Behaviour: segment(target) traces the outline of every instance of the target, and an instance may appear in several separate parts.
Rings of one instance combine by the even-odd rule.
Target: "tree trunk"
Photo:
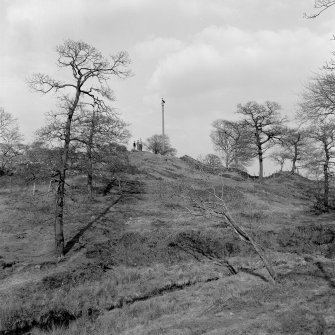
[[[292,167],[291,171],[293,175],[294,174],[296,170],[296,164],[298,156],[298,152],[297,145],[296,143],[294,146],[294,156],[292,160]]]
[[[89,197],[92,198],[93,196],[93,178],[92,167],[91,163],[89,163],[90,165],[89,170],[87,174],[87,186],[89,194]]]
[[[324,206],[326,211],[328,211],[329,205],[329,180],[328,167],[328,163],[327,161],[324,165]]]
[[[277,276],[275,271],[268,261],[264,253],[260,247],[250,236],[243,228],[239,226],[236,222],[228,213],[224,213],[224,215],[237,234],[244,240],[252,245],[254,249],[261,259],[272,279],[274,281],[276,280]]]
[[[65,185],[65,173],[66,169],[62,168],[62,169],[59,174],[59,179],[56,196],[56,200],[55,223],[55,248],[56,254],[58,258],[62,258],[64,255],[64,245],[63,222],[64,203]]]
[[[258,151],[259,165],[259,179],[262,180],[263,178],[263,153],[261,149]]]
[[[64,255],[64,243],[63,222],[64,208],[65,186],[67,163],[69,154],[70,136],[70,131],[72,116],[68,115],[66,126],[66,130],[65,141],[63,150],[62,163],[61,169],[59,172],[59,178],[57,191],[56,196],[55,226],[55,243],[56,255],[61,259]]]
[[[87,168],[87,186],[89,194],[89,197],[92,198],[93,196],[93,170],[92,155],[91,148],[88,148],[87,159],[88,157]]]
[[[87,160],[88,158],[87,165],[87,185],[90,199],[91,198],[93,197],[93,157],[92,153],[93,145],[94,132],[95,128],[95,110],[93,110],[90,128],[90,131],[87,146]]]
[[[236,153],[235,152],[234,159],[235,168],[238,169],[238,158]]]
[[[294,174],[296,170],[296,162],[293,158],[292,163],[291,173]]]
[[[256,129],[255,136],[256,141],[258,158],[259,162],[259,180],[262,181],[263,177],[263,155],[262,144],[260,135],[260,131],[257,127]]]
[[[328,212],[329,208],[329,168],[330,154],[328,145],[324,142],[325,159],[324,168],[324,206],[326,211]]]
[[[65,136],[61,168],[59,172],[59,179],[56,197],[55,223],[55,248],[57,257],[60,259],[64,257],[64,244],[63,221],[64,209],[65,187],[66,173],[68,162],[70,142],[71,125],[74,112],[78,104],[80,95],[80,87],[78,85],[75,99],[67,114],[67,119],[65,127]]]

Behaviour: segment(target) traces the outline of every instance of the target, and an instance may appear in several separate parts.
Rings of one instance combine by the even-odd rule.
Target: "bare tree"
[[[206,154],[208,155],[198,157],[198,161],[199,161],[207,167],[210,169],[208,170],[213,172],[212,173],[222,172],[223,168],[223,165],[221,160],[220,157],[214,154]]]
[[[60,165],[62,150],[62,148],[58,147],[50,147],[46,142],[40,141],[36,141],[28,145],[26,145],[20,166],[19,171],[21,175],[26,181],[26,182],[40,180],[51,180],[53,172],[60,169]]]
[[[243,123],[219,119],[212,122],[213,129],[210,135],[213,144],[216,151],[220,152],[223,157],[225,164],[226,169],[230,167],[245,169],[244,168],[249,165],[254,156],[252,148],[253,144],[252,139],[252,133],[250,133],[249,128],[244,127]]]
[[[114,110],[106,106],[103,107],[95,105],[86,105],[78,107],[78,111],[72,121],[70,141],[72,146],[81,158],[80,170],[85,172],[87,176],[87,186],[90,197],[93,197],[93,175],[98,163],[102,164],[105,160],[105,149],[107,144],[114,143],[122,144],[127,142],[130,136],[130,132],[126,129],[127,125]],[[61,142],[65,140],[65,132],[66,114],[51,112],[47,118],[47,125],[37,131],[38,136],[45,141],[52,141]]]
[[[276,144],[276,140],[278,140],[282,137],[283,131],[283,126],[286,119],[280,115],[279,111],[281,108],[277,102],[266,101],[263,105],[253,101],[245,103],[245,105],[239,104],[237,107],[237,113],[243,116],[243,122],[245,127],[253,131],[254,153],[258,158],[259,164],[259,178],[263,179],[263,167],[264,153]]]
[[[286,127],[283,131],[283,136],[280,142],[282,150],[282,156],[290,160],[292,164],[291,168],[291,172],[294,173],[297,171],[298,168],[297,163],[302,160],[306,152],[308,144],[308,138],[306,130],[304,130],[298,127],[294,128],[290,128]]]
[[[168,136],[169,135],[164,135],[164,150],[163,147],[163,135],[159,135],[155,134],[147,139],[145,145],[148,150],[153,152],[154,154],[158,154],[170,156],[175,156],[177,151],[175,148],[171,147],[170,140]]]
[[[126,128],[127,124],[122,120],[109,108],[105,108],[102,110],[97,110],[94,108],[91,110],[83,110],[73,138],[85,147],[86,161],[87,186],[90,195],[92,198],[93,188],[93,178],[94,166],[99,162],[105,161],[103,152],[107,144],[116,143],[120,144],[127,142],[130,136],[129,132]]]
[[[223,224],[227,224],[238,236],[241,239],[252,246],[252,247],[261,259],[269,274],[273,282],[277,280],[277,275],[271,264],[267,258],[265,253],[261,247],[243,227],[243,226],[234,219],[226,205],[224,198],[224,188],[223,184],[221,189],[218,193],[214,186],[209,192],[209,190],[205,193],[199,194],[199,192],[193,188],[189,189],[184,189],[179,194],[186,202],[185,207],[192,215],[199,216],[207,216],[216,218]]]
[[[68,166],[69,149],[71,140],[71,130],[72,120],[79,104],[83,104],[88,103],[103,107],[106,106],[104,99],[113,100],[113,92],[109,86],[108,81],[112,76],[123,78],[128,77],[130,73],[128,67],[130,61],[126,52],[120,52],[108,59],[103,56],[100,51],[86,43],[81,41],[66,40],[63,44],[58,46],[56,49],[58,56],[57,63],[59,67],[69,70],[72,76],[72,80],[65,82],[51,78],[49,75],[38,73],[28,79],[28,83],[32,90],[46,94],[53,91],[57,93],[60,100],[61,107],[66,113],[66,119],[64,135],[64,142],[61,168],[58,172],[59,178],[56,200],[55,227],[55,236],[56,252],[58,257],[62,258],[64,254],[64,242],[63,225],[64,203],[66,173]]]
[[[19,157],[21,157],[24,153],[24,145],[19,142],[9,140],[9,141],[0,143],[0,176],[6,174],[13,174],[17,164],[19,163]]]
[[[0,108],[0,140],[5,142],[8,138],[12,140],[14,139],[21,140],[22,136],[19,130],[18,120],[14,118],[13,115],[7,112],[2,108]]]
[[[315,162],[317,160],[318,165],[322,167],[323,171],[324,188],[324,193],[323,200],[325,211],[329,211],[329,196],[331,168],[334,164],[335,152],[335,122],[330,120],[331,121],[320,121],[316,124],[310,128],[310,137],[319,143],[320,147],[320,155],[317,155],[311,160]]]
[[[303,90],[301,101],[299,105],[300,109],[298,112],[298,118],[304,121],[317,120],[321,118],[326,118],[335,115],[335,73],[332,71],[327,71],[319,74],[310,80],[309,84],[306,86],[304,92]]]
[[[284,165],[286,160],[290,159],[290,155],[289,154],[285,149],[281,148],[276,150],[275,150],[269,155],[270,159],[277,163],[280,167],[280,172],[284,171],[283,170]]]
[[[23,137],[21,133],[20,134],[18,122],[9,112],[5,112],[3,108],[0,108],[0,170],[0,174],[4,174],[12,170],[14,162],[16,157],[22,154],[23,145],[21,144]]]
[[[333,0],[315,0],[314,3],[314,7],[317,11],[315,13],[311,14],[306,14],[305,12],[304,16],[307,18],[315,18],[325,11],[326,10],[334,5],[335,5],[335,1]]]

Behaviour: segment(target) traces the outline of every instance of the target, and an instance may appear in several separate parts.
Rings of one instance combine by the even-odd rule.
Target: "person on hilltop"
[[[136,149],[136,144],[134,140],[133,145],[133,151],[137,150]]]

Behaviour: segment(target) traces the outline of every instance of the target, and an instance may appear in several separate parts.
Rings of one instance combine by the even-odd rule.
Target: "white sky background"
[[[75,0],[0,0],[0,106],[17,117],[27,141],[32,141],[35,130],[44,124],[44,113],[56,108],[56,100],[53,94],[46,96],[30,92],[25,82],[26,78],[34,72],[47,73],[57,78],[62,78],[64,72],[57,68],[55,47],[66,39],[82,40],[94,46],[106,55],[122,50],[128,51],[132,60],[131,68],[135,75],[124,81],[115,79],[110,82],[118,100],[112,104],[117,107],[122,117],[131,124],[132,139],[146,138],[161,131],[161,97],[165,98],[165,125],[172,144],[178,151],[178,157],[187,154],[194,157],[214,152],[209,136],[212,121],[219,118],[236,119],[236,105],[251,100],[262,102],[273,99],[282,105],[284,115],[293,116],[303,85],[330,57],[335,44],[331,39],[335,29],[335,8],[331,8],[315,20],[305,20],[302,13],[313,11],[314,0]],[[273,165],[268,164],[268,172],[272,169]],[[254,167],[251,172],[258,171]]]

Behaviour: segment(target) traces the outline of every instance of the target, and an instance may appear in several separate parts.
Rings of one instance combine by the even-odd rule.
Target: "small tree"
[[[239,104],[237,107],[237,113],[243,116],[243,125],[253,131],[254,154],[258,156],[259,166],[259,177],[261,181],[263,177],[263,167],[264,153],[276,144],[276,140],[281,139],[283,132],[283,125],[286,119],[282,117],[279,112],[281,108],[279,104],[275,102],[267,101],[262,105],[252,101],[245,104],[246,105]]]
[[[208,154],[204,156],[199,156],[198,159],[201,163],[205,164],[209,169],[211,171],[214,173],[215,172],[219,172],[223,170],[223,165],[221,160],[220,157],[214,154]]]
[[[146,140],[145,146],[148,150],[153,152],[154,154],[158,154],[170,156],[175,156],[177,151],[175,148],[171,147],[169,136],[165,135],[164,140],[164,151],[163,148],[163,136],[161,135],[157,135],[157,134],[150,137]]]
[[[108,157],[106,150],[109,144],[119,144],[126,143],[130,137],[130,133],[126,128],[127,124],[119,118],[117,114],[113,112],[110,108],[105,108],[102,110],[97,110],[93,107],[92,111],[87,110],[83,110],[79,121],[75,130],[74,139],[76,140],[84,146],[86,161],[85,167],[87,178],[87,185],[90,196],[92,197],[93,183],[93,173],[95,169],[95,165],[100,162],[106,162],[106,153]]]
[[[90,197],[93,197],[93,176],[98,164],[106,161],[106,146],[111,143],[126,143],[130,136],[129,132],[126,128],[127,124],[110,108],[106,106],[103,108],[100,106],[85,106],[80,106],[80,110],[75,116],[72,121],[72,127],[70,140],[77,153],[78,158],[81,162],[77,162],[77,169],[87,174],[87,186]],[[66,120],[65,115],[61,113],[50,113],[47,119],[47,125],[37,131],[38,136],[46,141],[51,141],[57,143],[64,141],[65,137],[64,131]]]
[[[279,164],[280,168],[280,172],[282,172],[286,160],[290,159],[290,157],[289,153],[285,150],[281,148],[281,149],[274,150],[269,156],[275,163]]]
[[[283,149],[287,154],[287,159],[290,159],[292,163],[291,170],[292,174],[296,172],[298,168],[297,163],[302,160],[306,152],[308,145],[308,139],[306,131],[302,129],[298,128],[285,128],[283,138],[282,136],[281,145]]]
[[[11,173],[14,168],[15,163],[15,159],[19,156],[23,154],[23,146],[21,143],[23,137],[19,130],[18,121],[9,113],[5,112],[3,108],[0,108],[0,175]]]
[[[221,154],[225,163],[225,167],[227,168],[231,167],[243,169],[250,164],[254,156],[253,144],[252,139],[252,135],[249,128],[245,127],[243,123],[239,122],[235,122],[219,119],[212,122],[213,129],[210,135],[212,142],[214,145],[215,150]]]
[[[28,81],[29,86],[36,92],[40,92],[45,94],[53,91],[57,93],[60,101],[61,108],[66,114],[66,122],[64,126],[64,132],[63,151],[61,167],[58,172],[59,178],[56,200],[55,227],[55,242],[57,255],[61,258],[64,254],[64,245],[63,222],[65,187],[66,172],[68,168],[68,161],[71,138],[71,131],[72,121],[80,103],[88,103],[104,107],[105,105],[104,99],[113,100],[113,92],[109,86],[108,81],[112,76],[116,76],[120,78],[125,78],[130,74],[127,68],[129,64],[128,54],[125,52],[120,52],[108,59],[104,57],[97,49],[81,41],[67,40],[56,48],[58,55],[57,63],[60,68],[66,68],[70,73],[73,79],[66,82],[56,80],[47,75],[39,73],[33,75]]]
[[[302,98],[300,104],[300,110],[298,113],[298,118],[306,122],[313,120],[324,119],[330,116],[335,116],[335,75],[334,71],[327,71],[319,74],[312,78],[306,87],[302,94]]]
[[[50,147],[46,142],[40,141],[36,141],[25,146],[21,161],[18,168],[18,172],[21,177],[25,179],[26,182],[41,180],[44,181],[53,179],[52,177],[60,168],[62,152],[62,147]]]

